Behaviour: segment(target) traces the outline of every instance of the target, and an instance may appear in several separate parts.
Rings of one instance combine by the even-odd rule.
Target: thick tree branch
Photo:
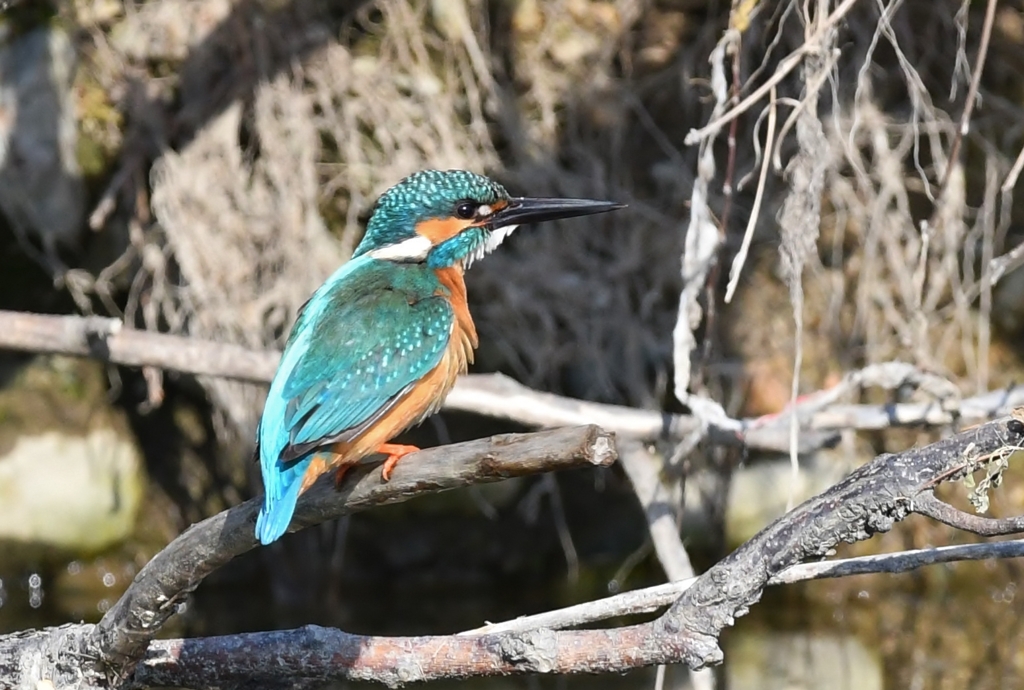
[[[359,468],[350,472],[340,492],[335,490],[331,476],[325,477],[301,497],[292,522],[291,531],[374,506],[403,501],[417,495],[588,464],[609,465],[617,458],[612,438],[596,426],[560,429],[532,434],[513,434],[420,451],[407,457],[397,465],[389,483],[381,481],[379,466]],[[123,675],[141,656],[163,623],[175,612],[177,603],[194,590],[207,575],[242,553],[255,547],[254,526],[261,499],[255,498],[192,526],[165,548],[144,567],[122,598],[106,614],[94,631],[95,646],[109,667]]]
[[[330,678],[372,679],[391,684],[417,679],[510,673],[622,671],[644,665],[686,662],[692,669],[722,660],[717,637],[756,601],[765,587],[799,562],[826,557],[839,542],[864,540],[913,513],[916,501],[939,483],[956,480],[1015,452],[1024,440],[1024,410],[924,447],[876,458],[827,491],[786,514],[698,578],[661,617],[644,624],[610,630],[502,632],[485,635],[408,638],[361,637],[319,628],[194,640],[139,643],[152,637],[174,599],[174,592],[190,586],[191,576],[172,575],[174,586],[163,589],[152,579],[167,568],[145,569],[137,578],[147,591],[128,594],[137,599],[115,615],[115,620],[139,610],[144,613],[128,624],[132,633],[98,647],[95,639],[104,635],[90,626],[70,626],[0,638],[0,671],[6,659],[18,653],[34,655],[31,664],[21,663],[15,669],[31,668],[32,676],[19,678],[13,686],[31,690],[40,679],[52,680],[57,687],[74,684],[81,690],[108,685],[84,659],[102,655],[99,649],[143,652],[142,662],[123,680],[122,687],[138,687],[153,683],[201,688],[303,683]],[[390,485],[380,485],[375,476],[357,475],[341,495],[347,510],[386,500],[399,500],[417,488],[441,489],[473,480],[464,466],[448,468],[438,475],[420,473],[423,464],[406,460]],[[234,515],[230,524],[194,526],[196,551],[183,551],[173,563],[188,573],[201,572],[226,559],[219,551],[250,547],[254,505]],[[326,507],[317,495],[331,488],[319,485],[297,524],[309,524],[325,516]],[[503,476],[514,471],[497,461],[502,451],[492,450],[484,476]],[[598,435],[583,461],[608,453],[607,437]],[[432,451],[440,456],[450,449]]]
[[[551,631],[631,614],[653,612],[670,604],[696,580],[690,579],[627,593],[555,611],[488,626],[453,637],[380,638],[350,635],[340,631],[311,626],[297,630],[186,640],[153,641],[131,679],[129,687],[172,685],[194,688],[245,686],[300,687],[304,678],[317,683],[330,679],[367,679],[394,685],[415,680],[532,671],[544,672],[619,671],[615,664],[645,665],[644,657],[675,656],[679,650],[622,649],[615,645],[642,644],[651,627],[639,626],[611,631],[583,631],[571,634],[556,634]],[[797,565],[772,578],[768,584],[777,585],[814,579],[876,573],[900,573],[933,564],[982,559],[1024,557],[1024,539],[944,547]],[[53,630],[53,643],[78,643],[69,631],[87,626],[67,626]],[[578,647],[597,644],[612,650],[610,655],[584,655]],[[578,648],[575,653],[564,653],[563,646]],[[285,665],[278,668],[276,659],[285,659]]]
[[[643,645],[625,668],[646,664],[684,662],[693,667],[719,662],[721,654],[717,641],[722,629],[756,602],[765,586],[790,567],[804,560],[826,556],[840,541],[859,541],[885,530],[912,513],[917,497],[929,493],[936,482],[954,480],[1004,454],[1012,453],[1024,439],[1024,425],[1016,416],[992,422],[931,445],[895,455],[883,455],[850,475],[847,479],[781,518],[693,582],[663,616],[647,624],[611,631],[543,631],[502,633],[542,641],[538,647],[516,641],[517,649],[528,649],[530,659],[538,658],[538,649],[557,652],[554,658],[539,652],[549,671],[594,671],[616,649],[615,645],[644,641]],[[456,659],[480,659],[480,645],[494,645],[485,637],[461,636],[465,640],[451,648]],[[335,678],[340,658],[325,659],[321,656],[307,655],[307,661],[321,661],[317,671]],[[485,655],[481,667],[499,673],[538,668],[510,668]],[[426,638],[427,649],[437,653],[437,645],[447,644],[440,638]],[[358,644],[373,651],[379,639],[360,638]],[[388,664],[378,667],[378,673],[395,668],[395,659],[389,657]],[[456,663],[457,674],[473,673],[472,668]],[[353,642],[351,638],[330,638],[339,642]],[[626,637],[604,636],[622,631]],[[408,655],[414,647],[405,647]]]
[[[605,630],[565,631],[537,630],[499,635],[472,636],[377,637],[354,635],[335,629],[310,626],[293,630],[183,640],[155,641],[143,662],[139,664],[132,687],[181,686],[194,688],[276,686],[292,687],[303,680],[368,680],[394,687],[415,681],[522,673],[619,673],[626,669],[668,662],[695,663],[684,635],[657,634],[656,623]]]
[[[1012,416],[999,419],[929,445],[892,455],[883,455],[855,471],[835,486],[802,504],[767,527],[752,539],[704,573],[677,601],[662,618],[667,628],[686,634],[707,645],[705,664],[721,657],[717,639],[722,630],[757,601],[771,578],[802,561],[826,557],[839,542],[851,543],[868,539],[875,533],[887,531],[896,523],[914,512],[915,501],[922,493],[931,491],[936,483],[955,480],[1016,451],[1024,440],[1024,412],[1016,410]]]

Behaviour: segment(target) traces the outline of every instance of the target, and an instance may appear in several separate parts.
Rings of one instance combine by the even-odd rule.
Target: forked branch
[[[191,528],[141,572],[135,584],[99,626],[71,626],[0,639],[0,667],[11,648],[35,652],[34,676],[19,678],[13,687],[31,689],[42,679],[86,689],[111,687],[102,669],[123,689],[156,684],[198,688],[288,684],[344,678],[377,681],[391,685],[434,678],[519,673],[619,672],[640,666],[682,662],[694,668],[721,661],[720,632],[757,601],[765,587],[794,565],[826,557],[838,543],[864,540],[916,512],[915,506],[937,486],[1009,456],[1024,443],[1024,411],[1012,416],[996,420],[924,447],[878,457],[835,486],[782,517],[694,581],[661,617],[643,624],[607,630],[523,630],[464,635],[399,638],[351,635],[337,630],[309,627],[298,630],[190,640],[151,641],[178,599],[214,568],[254,545],[252,530],[257,505],[245,504]],[[375,470],[360,470],[338,496],[327,483],[315,488],[300,507],[295,524],[305,526],[347,511],[406,498],[413,494],[563,466],[610,461],[614,456],[608,436],[592,426],[467,444],[422,452],[417,460],[398,465],[391,484],[381,484]],[[90,657],[106,662],[101,668],[82,661]]]
[[[332,477],[325,477],[300,498],[291,527],[292,531],[375,506],[404,501],[417,495],[573,467],[611,464],[617,458],[613,437],[593,425],[526,434],[509,434],[412,453],[396,466],[390,482],[382,482],[379,466],[352,469],[340,491],[335,491]],[[106,614],[93,633],[95,648],[106,664],[120,675],[128,674],[166,620],[177,610],[175,605],[196,588],[205,577],[231,559],[255,547],[254,526],[261,499],[257,497],[192,526],[159,553],[144,567],[122,598]]]

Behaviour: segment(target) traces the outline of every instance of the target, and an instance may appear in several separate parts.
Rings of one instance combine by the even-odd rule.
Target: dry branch
[[[815,32],[805,40],[803,44],[784,59],[771,77],[762,84],[749,95],[726,112],[713,118],[709,123],[699,129],[691,130],[686,136],[685,141],[686,145],[693,145],[713,135],[725,124],[748,110],[763,98],[795,69],[800,65],[807,56],[822,53],[822,45],[828,34],[856,4],[856,0],[844,0],[836,9],[815,27]]]
[[[131,678],[134,667],[164,623],[207,575],[256,545],[253,531],[260,500],[255,498],[190,527],[146,565],[123,596],[97,625],[77,625],[0,637],[0,678],[10,679],[10,687],[34,689],[38,680],[51,679],[58,688],[75,682],[79,688],[106,687],[104,677]],[[403,501],[418,495],[521,476],[587,465],[608,465],[617,458],[612,436],[596,427],[587,426],[524,434],[512,434],[420,451],[400,462],[388,483],[381,482],[379,466],[353,469],[339,493],[326,477],[300,499],[292,525],[292,531],[378,505]],[[192,681],[169,684],[208,688],[213,679],[196,684]]]
[[[238,346],[131,329],[112,318],[40,315],[0,310],[0,349],[89,357],[116,364],[135,367],[149,366],[191,374],[215,376],[260,383],[270,382],[280,356],[278,352],[254,350]],[[445,409],[465,411],[545,428],[593,423],[614,433],[644,441],[685,439],[700,428],[694,417],[584,401],[535,391],[501,374],[462,376],[445,403]],[[889,363],[849,374],[837,388],[806,396],[796,409],[802,421],[800,452],[809,452],[831,442],[835,429],[879,429],[908,425],[942,426],[992,419],[1024,403],[1024,386],[1014,386],[959,401],[941,400],[931,403],[900,403],[885,405],[841,404],[835,400],[863,384],[889,385],[867,373],[893,367]],[[728,421],[725,426],[711,426],[708,439],[715,443],[741,445],[757,450],[786,451],[789,447],[788,415]],[[928,381],[912,381],[928,388]]]
[[[798,564],[772,577],[767,584],[774,586],[812,580],[884,573],[891,574],[902,573],[932,565],[964,561],[1016,558],[1024,558],[1024,540],[1010,540],[909,550],[900,552]],[[672,603],[698,579],[694,577],[614,595],[596,600],[538,614],[520,617],[508,621],[492,623],[460,634],[465,635],[480,635],[516,631],[521,632],[540,628],[561,629],[580,626],[615,618],[654,612]]]
[[[281,685],[290,687],[299,680],[370,680],[394,687],[415,681],[529,673],[612,673],[662,662],[688,659],[685,636],[651,634],[650,624],[605,630],[561,631],[542,630],[473,637],[445,636],[402,637],[379,637],[355,635],[338,630],[310,625],[300,629],[195,639],[155,642],[138,671],[138,685],[181,686],[200,688]]]
[[[88,357],[111,363],[134,367],[150,366],[197,375],[219,376],[244,381],[265,383],[270,381],[278,364],[279,352],[257,351],[239,346],[126,328],[120,320],[100,317],[54,316],[0,310],[0,348],[33,352]]]
[[[915,512],[915,504],[942,482],[952,481],[1015,452],[1024,440],[1024,411],[921,448],[878,457],[835,486],[782,517],[694,581],[665,614],[649,623],[608,630],[556,631],[548,629],[480,635],[402,638],[354,636],[336,630],[308,627],[301,630],[149,643],[179,594],[195,584],[193,576],[251,546],[255,504],[247,504],[192,528],[163,555],[157,556],[101,626],[70,626],[0,639],[0,671],[11,667],[21,674],[14,687],[30,689],[41,679],[84,689],[107,686],[96,668],[82,662],[116,650],[122,663],[139,653],[141,662],[120,687],[132,688],[155,684],[202,688],[268,685],[343,678],[373,680],[391,685],[433,678],[518,673],[618,672],[645,665],[680,662],[695,668],[722,661],[718,635],[759,598],[763,588],[795,564],[827,556],[839,542],[864,540]],[[453,465],[451,449],[423,451],[419,462],[401,463],[391,484],[383,485],[364,470],[349,484],[340,504],[329,486],[318,486],[300,510],[296,525],[310,524],[331,514],[387,500],[399,500],[420,489],[434,490],[513,473],[499,458],[516,456],[514,443],[492,442],[486,456],[474,459],[462,451],[487,442],[455,446],[464,461]],[[520,451],[534,439],[570,434],[588,438],[569,454],[577,461],[611,460],[608,438],[592,428],[519,437]],[[171,578],[172,587],[163,588],[158,572],[184,572]],[[534,469],[548,468],[552,458],[541,452]],[[423,461],[432,457],[442,464],[429,473]],[[104,629],[132,631],[104,637]],[[29,665],[16,655],[36,654]],[[34,669],[28,678],[20,669]]]
[[[115,318],[41,315],[0,310],[0,349],[81,356],[132,367],[149,366],[191,374],[215,376],[260,383],[271,381],[280,353],[126,328]],[[957,401],[945,399],[927,403],[910,402],[879,405],[837,403],[838,397],[866,384],[891,387],[892,369],[898,369],[906,382],[939,393],[927,377],[910,378],[911,366],[888,362],[848,374],[838,387],[803,397],[795,412],[803,419],[799,451],[808,453],[831,442],[837,429],[875,430],[908,425],[944,426],[992,419],[1024,404],[1024,384]],[[545,428],[593,423],[611,432],[644,441],[685,439],[699,429],[700,423],[694,417],[584,401],[536,391],[500,374],[462,376],[445,402],[444,409],[470,412]],[[788,413],[771,417],[735,420],[709,428],[709,440],[718,444],[744,445],[751,449],[786,452],[789,447]]]
[[[586,426],[529,434],[514,434],[420,451],[398,464],[391,480],[383,483],[379,467],[355,470],[338,494],[331,478],[327,476],[301,498],[292,522],[291,532],[343,515],[378,505],[403,501],[417,495],[588,464],[609,465],[617,458],[612,438],[596,426]],[[242,553],[255,547],[254,526],[261,499],[255,498],[192,526],[149,562],[115,606],[111,608],[97,626],[95,637],[100,653],[114,668],[123,669],[140,657],[161,625],[174,613],[176,602],[195,589],[207,575]]]
[[[862,541],[876,533],[888,531],[897,522],[915,512],[915,502],[920,496],[930,494],[939,483],[952,481],[1017,451],[1024,440],[1024,423],[1018,409],[1013,416],[1002,418],[920,448],[879,456],[828,490],[804,503],[777,520],[699,577],[662,618],[668,628],[695,635],[697,640],[705,645],[701,654],[706,664],[721,657],[716,639],[723,628],[757,601],[771,578],[802,561],[827,557],[839,543]]]
[[[981,36],[976,63],[973,70],[959,125],[952,143],[946,167],[941,180],[935,202],[936,207],[939,200],[948,186],[954,167],[960,165],[959,154],[963,139],[969,132],[971,116],[977,101],[981,79],[988,53],[989,46],[996,15],[997,0],[987,0]]]
[[[252,350],[238,346],[126,328],[119,320],[99,317],[53,316],[0,310],[0,349],[90,357],[111,363],[135,367],[150,366],[191,374],[216,376],[266,384],[271,380],[280,356],[278,352]],[[690,416],[667,414],[615,405],[593,403],[535,391],[499,374],[491,375],[471,375],[460,378],[445,402],[444,409],[466,411],[546,428],[583,424],[595,424],[615,433],[647,441],[684,438],[699,429],[700,423]],[[742,422],[736,422],[729,428],[714,427],[709,430],[712,441],[768,450],[788,448],[786,432],[767,425],[749,429],[741,434]],[[803,450],[810,451],[829,442],[833,435],[826,433],[811,433],[804,441]]]
[[[661,455],[650,452],[644,445],[631,441],[623,441],[620,445],[619,460],[629,479],[644,511],[650,536],[655,552],[668,580],[677,581],[692,578],[695,573],[690,558],[680,537],[679,528],[682,509],[682,487],[678,481],[666,482],[662,475],[664,461]]]

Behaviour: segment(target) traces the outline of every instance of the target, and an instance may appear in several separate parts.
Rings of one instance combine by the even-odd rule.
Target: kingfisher
[[[385,454],[381,477],[386,482],[399,459],[419,448],[390,442],[398,434],[436,412],[459,376],[472,362],[479,339],[468,307],[464,271],[473,262],[495,249],[521,224],[601,213],[623,207],[614,202],[579,199],[511,197],[503,186],[488,178],[463,170],[425,170],[407,177],[381,195],[373,209],[362,240],[351,257],[314,292],[298,314],[272,382],[257,433],[257,450],[266,494],[256,522],[256,536],[264,546],[278,539],[288,528],[299,496],[323,474],[334,470],[337,487],[346,470],[370,454]]]

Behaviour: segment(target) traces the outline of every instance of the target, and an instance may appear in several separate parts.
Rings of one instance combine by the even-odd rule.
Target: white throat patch
[[[417,235],[400,242],[382,247],[369,252],[369,256],[376,259],[395,261],[421,261],[425,260],[433,246],[431,240],[425,236]]]
[[[518,225],[511,225],[498,228],[490,232],[485,240],[467,256],[465,263],[467,268],[476,260],[495,250],[499,246],[517,229]]]

